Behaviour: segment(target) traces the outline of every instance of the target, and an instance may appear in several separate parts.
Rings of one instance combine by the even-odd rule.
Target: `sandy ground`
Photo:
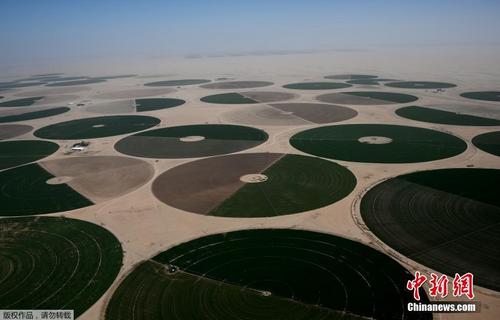
[[[458,95],[464,91],[496,90],[500,89],[500,53],[492,50],[478,50],[430,48],[420,50],[385,50],[268,56],[255,56],[188,59],[173,57],[144,60],[83,61],[69,64],[55,64],[44,69],[39,66],[21,66],[4,70],[4,76],[11,78],[39,73],[63,71],[69,74],[85,74],[89,75],[135,73],[145,76],[163,74],[170,75],[154,77],[157,81],[192,78],[213,79],[223,77],[241,80],[261,80],[275,83],[265,89],[286,92],[281,86],[288,83],[306,81],[321,81],[325,75],[348,73],[376,74],[386,78],[452,82],[459,86],[435,94],[430,90],[401,90],[394,88],[369,86],[373,90],[414,94],[420,100],[409,104],[397,104],[381,106],[368,106],[344,105],[357,111],[359,115],[341,123],[387,123],[417,126],[449,132],[469,141],[476,135],[500,129],[496,127],[466,127],[430,124],[403,119],[394,114],[394,110],[402,106],[464,103],[478,107],[500,107],[498,103],[465,100]],[[468,142],[469,147],[464,153],[453,158],[417,164],[371,164],[337,161],[349,168],[356,176],[358,183],[355,189],[349,196],[330,206],[298,214],[269,218],[240,219],[214,217],[188,213],[163,204],[152,194],[152,180],[126,195],[101,202],[93,206],[58,214],[94,222],[107,228],[119,238],[125,251],[124,264],[119,277],[105,295],[91,308],[79,318],[85,320],[101,319],[106,304],[113,290],[134,265],[172,246],[204,235],[241,229],[274,227],[307,229],[339,235],[370,245],[392,256],[412,272],[416,270],[426,273],[431,270],[398,254],[377,239],[363,224],[359,215],[359,200],[367,189],[383,180],[412,171],[472,165],[477,167],[500,168],[499,158],[480,151]],[[140,78],[124,78],[87,86],[89,90],[74,92],[81,101],[90,100],[93,104],[115,99],[128,99],[140,96],[165,96],[187,100],[182,107],[155,111],[146,113],[163,120],[159,127],[188,124],[211,123],[228,123],[222,115],[241,106],[207,104],[199,101],[200,97],[227,91],[193,86],[177,88],[174,92],[164,88],[144,88],[140,85],[148,80]],[[275,126],[264,122],[254,126],[266,131],[271,136],[267,142],[245,152],[270,152],[303,154],[290,146],[288,140],[294,133],[321,125],[309,123],[297,126]],[[500,312],[500,293],[477,287],[475,293],[483,311],[472,316],[463,314],[436,314],[434,319],[497,319]],[[38,128],[57,122],[75,119],[92,115],[85,107],[72,106],[72,111],[54,117],[25,121],[29,125]],[[119,155],[113,148],[114,143],[126,135],[95,139],[86,153],[75,157],[94,155]],[[154,169],[155,177],[169,169],[191,160],[165,160],[145,159]],[[300,91],[291,102],[306,103],[316,102],[317,92]],[[70,156],[63,155],[74,141],[60,141],[61,149],[48,159],[64,159]],[[35,92],[34,87],[1,92],[8,100],[25,92]],[[355,91],[364,90],[362,86],[355,86],[341,91]],[[15,139],[34,138],[30,132]]]
[[[87,108],[87,112],[98,113],[108,114],[127,113],[131,113],[136,111],[135,100],[120,100],[116,101],[94,104],[89,104]]]

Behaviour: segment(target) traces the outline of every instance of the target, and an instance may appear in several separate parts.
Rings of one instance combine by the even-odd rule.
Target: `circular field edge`
[[[500,131],[496,131],[490,132],[485,133],[475,136],[472,140],[473,145],[479,149],[492,155],[500,156]]]
[[[75,318],[83,313],[98,301],[111,286],[121,270],[123,258],[123,251],[120,241],[109,230],[94,223],[78,219],[58,217],[22,217],[20,218],[4,218],[0,220],[3,235],[0,239],[6,246],[0,245],[10,261],[14,263],[24,260],[29,263],[38,264],[36,269],[31,269],[32,273],[26,275],[30,281],[10,280],[8,276],[20,275],[19,272],[3,276],[0,285],[3,297],[0,303],[0,309],[74,309]],[[84,255],[87,250],[83,252],[75,247],[79,244],[66,239],[66,235],[87,242],[80,247],[86,249],[93,248],[101,251],[99,263],[102,268],[96,269],[91,263],[79,264],[80,255]],[[22,235],[34,231],[33,235],[26,235],[26,240],[31,239],[32,246],[25,250],[17,249]],[[80,273],[73,275],[69,278],[63,276],[72,270],[61,269],[61,264],[70,264],[80,267]],[[45,245],[40,243],[41,239],[57,242],[58,250],[51,250]],[[56,259],[54,269],[44,270],[46,263],[42,263],[42,259]],[[46,273],[51,273],[49,278],[41,278],[39,273],[35,273],[36,270]],[[36,256],[31,255],[30,251],[33,247],[41,249]],[[15,231],[15,239],[7,239],[8,234]],[[9,301],[18,300],[16,304],[8,304],[9,293],[11,295]],[[15,285],[28,285],[22,291]],[[13,253],[23,260],[12,260]],[[100,278],[88,277],[91,271],[96,275]],[[47,228],[58,233],[53,237],[53,233],[47,232]],[[88,259],[94,258],[95,254],[86,254]],[[87,278],[88,282],[84,284],[80,283]],[[61,286],[54,285],[62,281]],[[81,289],[75,293],[75,287]],[[4,227],[9,224],[10,230]],[[8,255],[6,251],[10,251],[12,255]],[[26,230],[31,227],[35,229]]]
[[[339,124],[337,125],[328,125],[309,129],[298,132],[289,138],[289,144],[294,148],[310,155],[336,160],[357,162],[364,163],[414,163],[440,160],[453,157],[462,154],[467,148],[467,142],[454,135],[431,129],[402,125],[366,124]],[[384,132],[379,132],[392,129],[399,130],[409,130],[427,134],[433,134],[447,139],[446,144],[442,144],[441,150],[445,145],[449,150],[442,157],[430,156],[424,156],[423,152],[431,152],[432,150],[423,148],[423,144],[417,140],[413,141],[411,147],[404,146],[409,142],[402,139],[400,134],[392,133],[388,135]],[[347,132],[345,136],[340,138],[335,136],[333,137],[314,139],[308,137],[314,133],[325,131],[324,135],[330,136],[330,134],[325,132],[329,129],[333,129],[338,134],[338,130],[343,129],[343,131],[350,129],[353,132]],[[380,137],[387,137],[391,139],[390,143],[384,144],[375,144],[361,143],[360,138],[373,136]],[[342,148],[327,148],[328,152],[325,153],[325,146],[321,146],[322,141],[335,141],[332,143],[343,144]],[[412,159],[408,157],[401,157],[405,153],[402,151],[414,151],[418,155],[418,159]],[[402,149],[397,152],[389,150],[390,146]],[[360,133],[359,130],[362,126],[367,132]],[[451,149],[451,141],[457,144]],[[415,151],[416,148],[420,149],[420,153]],[[308,143],[311,145],[307,146],[303,143]],[[349,153],[346,149],[350,149]]]
[[[360,312],[363,308],[356,305],[366,303],[365,313],[376,318],[432,319],[432,314],[411,314],[406,311],[406,302],[413,301],[412,293],[403,288],[411,275],[404,267],[390,257],[371,247],[354,240],[327,233],[298,229],[251,229],[231,231],[202,236],[175,245],[136,266],[116,287],[105,309],[105,320],[129,319],[132,313],[138,319],[146,318],[151,314],[161,313],[171,319],[187,319],[202,314],[214,319],[238,318],[245,319],[326,319],[342,317],[357,319],[362,317],[350,312],[359,307]],[[351,289],[359,291],[358,300],[346,308],[342,308],[342,297]],[[384,294],[363,298],[363,287],[368,285],[385,290]],[[285,280],[293,277],[298,271],[308,274],[293,281],[287,293]],[[216,310],[206,310],[216,304],[198,300],[212,296],[218,302]],[[276,254],[278,267],[265,263]],[[344,287],[330,286],[333,278],[337,279]],[[428,301],[425,291],[421,288],[422,302]],[[236,299],[223,299],[224,294],[229,296],[236,295]],[[331,270],[327,278],[322,280],[322,274]],[[210,286],[215,286],[222,290],[210,291]],[[346,287],[342,284],[348,280],[352,285]],[[360,277],[363,283],[353,285]],[[318,273],[309,271],[323,267]],[[303,306],[298,309],[294,306],[296,302]],[[285,298],[291,290],[293,297]],[[351,270],[359,271],[350,277]],[[374,267],[374,274],[366,269]],[[222,259],[225,263],[213,263]],[[329,265],[329,259],[337,260]],[[260,277],[263,281],[251,281]],[[314,286],[314,292],[307,291]],[[330,299],[337,292],[337,298]],[[246,265],[239,268],[238,263]],[[323,300],[314,298],[323,296]],[[252,268],[251,263],[258,264]],[[289,260],[293,263],[283,263]],[[202,271],[211,266],[206,272]]]
[[[76,119],[53,124],[40,128],[33,133],[36,137],[47,139],[60,140],[74,140],[110,137],[139,131],[148,129],[157,125],[162,121],[159,118],[141,115],[116,115],[114,116],[104,116]],[[87,133],[80,131],[80,134],[71,136],[67,134],[58,132],[54,133],[49,132],[53,129],[74,132],[73,128],[71,128],[71,125],[76,125],[80,123],[84,124],[89,121],[89,125],[95,120],[101,120],[110,121],[118,119],[141,119],[149,122],[140,127],[135,128],[128,126],[124,126],[119,129],[112,130],[108,133],[104,132],[100,133],[104,127],[94,127],[103,125],[98,121],[90,127],[84,128]],[[97,128],[96,133],[88,133],[89,129],[92,130]]]

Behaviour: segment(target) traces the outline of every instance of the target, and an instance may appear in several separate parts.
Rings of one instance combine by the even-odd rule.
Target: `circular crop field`
[[[180,319],[303,319],[432,319],[432,314],[406,312],[406,305],[414,300],[411,292],[405,289],[406,282],[412,277],[407,270],[387,256],[365,245],[337,236],[309,231],[285,229],[257,229],[231,232],[206,236],[178,245],[140,264],[126,277],[115,291],[106,309],[105,320],[135,319]],[[421,288],[421,298],[424,303],[429,301]]]
[[[135,108],[137,112],[144,112],[153,111],[171,108],[179,106],[185,104],[186,100],[171,98],[145,98],[141,99],[135,99]]]
[[[359,80],[374,79],[379,77],[374,75],[356,74],[338,74],[340,75],[335,75],[325,76],[326,79],[343,80]]]
[[[160,81],[145,83],[144,86],[161,87],[167,86],[165,87],[179,86],[194,85],[207,83],[211,82],[211,80],[201,79],[183,79],[181,80],[172,80]]]
[[[55,143],[46,141],[32,140],[20,140],[16,141],[4,141],[0,142],[0,169],[4,169],[28,163],[47,157],[57,151],[60,147]]]
[[[497,102],[500,101],[500,91],[481,91],[477,92],[470,92],[462,93],[461,96],[470,99],[486,101],[493,101]]]
[[[464,114],[456,112],[446,111],[432,108],[415,106],[411,106],[405,107],[396,110],[396,114],[402,117],[409,119],[424,122],[452,125],[473,126],[500,126],[500,120]]]
[[[0,268],[2,272],[0,284],[0,309],[72,309],[76,318],[93,305],[113,283],[121,267],[123,255],[120,243],[109,231],[97,225],[80,220],[55,217],[27,217],[25,218],[14,218],[0,219],[0,228],[2,232],[0,239]]]
[[[153,183],[153,193],[158,199],[166,204],[182,210],[205,215],[228,217],[265,217],[292,214],[324,207],[343,199],[353,190],[356,184],[356,178],[348,169],[335,163],[317,158],[290,154],[270,153],[245,153],[198,160],[178,166],[163,173]],[[263,177],[250,182],[249,177]]]
[[[208,89],[241,89],[256,88],[270,86],[274,84],[274,83],[266,81],[228,81],[224,82],[216,82],[204,85],[200,86]]]
[[[182,105],[186,102],[185,100],[170,98],[141,98],[143,99],[127,100],[123,100],[93,104],[90,105],[85,109],[90,112],[105,114],[127,113],[140,112],[145,112],[161,110],[176,107]]]
[[[249,127],[232,125],[190,125],[164,128],[147,131],[126,137],[119,141],[115,145],[115,149],[120,152],[129,155],[151,158],[192,158],[210,156],[231,153],[251,148],[261,144],[268,139],[268,134],[261,130]]]
[[[119,135],[144,130],[152,127],[160,123],[160,119],[147,116],[133,116],[108,116],[88,118],[74,120],[58,123],[41,128],[34,132],[35,136],[46,139],[66,140],[79,139],[87,139],[105,137]]]
[[[112,199],[125,194],[134,190],[151,179],[154,172],[152,166],[142,160],[116,156],[89,156],[85,157],[75,157],[44,161],[37,163],[29,164],[0,172],[0,216],[15,216],[54,213],[77,209]]]
[[[367,91],[356,91],[354,92],[331,93],[318,96],[317,99],[322,102],[354,105],[385,105],[392,104],[407,103],[412,102],[418,100],[416,96],[405,94],[389,92]]]
[[[8,125],[0,125],[0,140],[8,139],[23,135],[29,132],[33,129],[33,127],[26,125],[10,124],[6,124]]]
[[[472,143],[478,148],[488,153],[498,156],[500,156],[500,131],[495,131],[497,132],[491,132],[482,134],[477,136],[473,138]]]
[[[403,175],[383,182],[369,190],[361,200],[361,214],[365,223],[375,235],[388,245],[405,256],[442,273],[452,276],[456,273],[463,274],[469,272],[474,274],[474,283],[500,292],[500,215],[500,203],[498,195],[498,181],[500,181],[500,170],[490,169],[440,169],[442,170],[424,171]]]
[[[401,81],[399,82],[393,82],[387,83],[384,85],[391,87],[399,88],[412,89],[442,89],[456,87],[456,85],[451,83],[441,82],[419,81]]]
[[[310,90],[319,90],[338,89],[347,88],[352,86],[349,84],[344,83],[328,82],[305,82],[303,83],[294,83],[285,85],[282,87],[289,89]]]
[[[430,161],[448,158],[459,154],[466,150],[467,144],[462,140],[452,135],[433,130],[407,126],[372,124],[352,124],[321,127],[300,132],[291,137],[290,144],[297,149],[310,154],[322,157],[347,161],[379,163],[409,163]]]
[[[94,84],[99,83],[106,82],[106,79],[94,78],[90,78],[88,79],[77,80],[65,81],[61,81],[50,83],[45,86],[50,87],[54,87],[73,86],[81,85]]]
[[[20,88],[36,86],[43,85],[47,83],[44,81],[33,81],[25,82],[15,81],[11,81],[9,82],[0,82],[0,91],[5,90]]]
[[[259,103],[259,102],[255,100],[245,96],[239,93],[225,93],[223,94],[218,94],[206,96],[201,98],[200,100],[207,103],[220,104],[252,104]]]
[[[35,111],[25,112],[24,110],[19,112],[14,112],[4,113],[0,112],[0,123],[15,122],[24,121],[42,118],[49,117],[61,114],[69,111],[71,109],[67,107],[58,107],[54,108],[46,109]]]
[[[232,111],[224,114],[224,118],[233,123],[241,123],[253,125],[271,125],[275,126],[296,125],[309,125],[312,123],[329,123],[343,121],[354,117],[358,114],[355,110],[345,107],[328,104],[312,103],[276,103],[278,104],[261,105]]]
[[[34,104],[38,101],[45,97],[41,96],[37,96],[39,97],[31,97],[18,99],[6,101],[0,103],[0,108],[3,107],[21,107],[30,106]]]
[[[346,83],[348,83],[354,85],[380,85],[380,82],[396,81],[393,79],[387,79],[379,78],[375,78],[373,79],[355,79],[346,81]]]

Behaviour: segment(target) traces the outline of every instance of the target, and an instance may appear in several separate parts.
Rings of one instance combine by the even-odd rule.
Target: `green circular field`
[[[0,172],[0,202],[3,204],[0,207],[0,216],[14,216],[44,214],[72,210],[92,205],[93,203],[66,184],[49,184],[46,182],[56,176],[50,173],[37,163],[33,163]]]
[[[500,131],[495,131],[497,132],[490,132],[479,135],[473,138],[472,143],[478,148],[488,153],[498,156],[500,156]]]
[[[153,111],[171,108],[179,106],[185,104],[186,102],[185,100],[172,98],[144,98],[140,99],[135,99],[135,107],[137,112],[144,112]]]
[[[44,97],[40,96],[38,97],[34,97],[24,98],[6,101],[0,103],[0,107],[21,107],[30,106],[32,105],[43,98]]]
[[[305,82],[303,83],[295,83],[284,85],[283,87],[288,89],[309,90],[320,90],[339,89],[351,87],[351,85],[349,84],[344,83],[326,82]]]
[[[348,83],[352,85],[380,85],[380,83],[376,80],[378,79],[360,79],[356,80],[350,80],[345,82]]]
[[[2,116],[0,114],[0,123],[15,122],[25,121],[30,120],[42,118],[49,117],[61,114],[69,111],[71,109],[67,107],[58,107],[42,110],[29,112],[25,112],[16,114]]]
[[[268,139],[267,133],[259,129],[243,126],[215,124],[213,125],[193,125],[170,127],[146,131],[126,137],[119,141],[115,145],[115,149],[120,152],[125,154],[139,157],[156,158],[191,158],[211,156],[236,152],[251,148],[261,144]]]
[[[0,82],[0,90],[5,90],[19,88],[35,86],[43,85],[47,83],[44,81],[34,81],[26,82],[12,81],[10,82]]]
[[[272,82],[264,81],[224,81],[222,82],[216,82],[208,84],[202,85],[201,87],[209,89],[238,89],[257,88],[269,86],[273,85],[273,83]]]
[[[500,179],[500,170],[492,169],[470,169],[460,168],[417,172],[396,177],[383,182],[369,190],[362,199],[360,208],[362,217],[365,223],[376,236],[395,250],[417,262],[452,277],[457,273],[462,275],[470,271],[474,276],[474,284],[500,292],[500,207],[500,201],[498,195],[498,183]]]
[[[478,92],[470,92],[462,93],[461,96],[470,99],[486,101],[500,101],[500,91],[482,91]]]
[[[354,124],[350,125],[339,125],[316,128],[297,133],[290,140],[290,144],[297,149],[306,153],[322,157],[347,161],[378,163],[411,163],[437,160],[455,156],[466,150],[467,144],[460,139],[452,135],[433,130],[421,128],[395,125],[367,124]]]
[[[500,126],[500,120],[459,113],[431,108],[415,106],[411,106],[405,107],[396,110],[396,114],[402,117],[409,119],[424,122],[452,125],[475,126]]]
[[[352,84],[355,85],[380,85],[380,82],[394,81],[394,79],[389,79],[375,78],[373,79],[355,79],[346,81],[346,83]]]
[[[170,87],[175,86],[179,86],[194,85],[207,83],[211,82],[211,80],[201,79],[183,79],[181,80],[172,80],[160,81],[145,83],[144,86],[161,87],[165,86]]]
[[[369,91],[351,91],[349,92],[343,92],[323,94],[317,97],[318,100],[323,102],[335,104],[364,105],[385,105],[407,103],[417,101],[418,97],[411,95],[391,92]]]
[[[89,79],[88,77],[84,76],[74,76],[62,77],[58,76],[56,77],[50,77],[44,78],[43,77],[44,81],[51,82],[57,82],[68,81],[81,80],[85,80]]]
[[[0,219],[0,228],[2,232],[0,239],[0,269],[2,273],[0,277],[0,309],[72,309],[76,318],[93,305],[113,283],[122,265],[122,249],[119,241],[107,230],[97,225],[80,220],[54,217],[16,218]]]
[[[131,115],[133,116],[107,116],[79,119],[58,123],[41,128],[34,132],[35,136],[46,139],[65,140],[98,138],[119,135],[144,130],[152,127],[160,123],[159,119],[152,117]]]
[[[442,89],[456,87],[456,85],[451,83],[441,82],[419,81],[402,81],[400,82],[394,82],[386,83],[385,85],[389,87],[401,88],[410,89]]]
[[[379,77],[374,75],[356,74],[338,74],[340,75],[335,75],[325,76],[326,79],[345,80],[359,80],[374,79]]]
[[[255,100],[238,93],[226,93],[222,94],[218,94],[206,96],[201,98],[200,100],[207,103],[220,104],[252,104],[259,103],[259,102]]]
[[[412,278],[409,272],[389,257],[363,244],[337,236],[309,231],[285,229],[253,229],[206,236],[176,246],[138,265],[122,282],[114,292],[105,312],[105,320],[204,319],[285,319],[289,320],[340,319],[432,319],[432,313],[413,313],[406,311],[406,305],[413,300],[412,292],[405,289],[406,282]],[[421,302],[429,302],[425,292],[421,289]]]
[[[50,83],[45,86],[49,87],[57,87],[68,86],[83,85],[101,83],[106,81],[105,79],[91,78],[87,79],[77,80],[65,81],[61,81]]]
[[[88,155],[80,157],[66,157],[57,159],[42,161],[2,171],[0,173],[0,216],[11,216],[34,215],[69,211],[89,206],[119,197],[135,190],[150,180],[154,174],[154,170],[151,165],[139,159],[116,156],[93,156]]]
[[[291,214],[317,209],[339,201],[351,193],[356,184],[356,178],[348,169],[333,162],[317,158],[290,154],[270,153],[246,153],[208,158],[191,162],[173,168],[160,175],[153,183],[152,189],[155,196],[166,204],[185,211],[212,216],[253,218],[258,217],[267,217]]]
[[[55,143],[46,141],[32,140],[19,140],[17,141],[6,141],[0,142],[0,170],[32,162],[46,157],[57,151],[60,147]]]

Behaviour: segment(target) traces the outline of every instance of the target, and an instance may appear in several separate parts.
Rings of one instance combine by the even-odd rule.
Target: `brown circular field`
[[[407,103],[415,101],[419,99],[416,96],[405,94],[389,92],[371,91],[354,91],[356,92],[351,92],[333,93],[321,95],[317,97],[318,100],[323,102],[336,104],[357,105],[385,105]]]
[[[295,125],[307,125],[313,123],[317,124],[338,122],[353,118],[357,115],[356,111],[346,107],[327,104],[315,103],[280,103],[276,104],[255,106],[239,110],[230,111],[224,115],[225,119],[234,122],[253,125],[274,125],[278,126]]]
[[[0,140],[8,139],[16,137],[24,134],[30,132],[33,128],[33,127],[26,125],[11,124],[7,124],[5,125],[0,125]]]
[[[136,98],[154,96],[168,94],[176,91],[175,89],[167,88],[140,88],[138,89],[134,88],[132,89],[115,91],[109,92],[105,92],[94,95],[93,98],[100,99],[132,99]]]
[[[153,167],[148,163],[138,159],[116,156],[86,156],[43,161],[18,167],[0,172],[0,216],[11,216],[41,214],[66,211],[88,206],[115,198],[130,192],[136,189],[147,182],[153,177],[154,171]]]
[[[346,197],[356,186],[356,178],[348,169],[333,162],[318,158],[291,154],[269,153],[244,153],[208,158],[191,162],[178,166],[163,173],[154,182],[152,188],[154,194],[161,202],[179,209],[204,215],[227,217],[266,217],[284,215],[308,211],[329,205]],[[248,183],[248,178],[257,176],[263,179],[253,179]]]
[[[261,81],[228,81],[224,82],[217,82],[204,85],[200,86],[208,89],[239,89],[256,88],[270,86],[274,84],[273,82]]]

